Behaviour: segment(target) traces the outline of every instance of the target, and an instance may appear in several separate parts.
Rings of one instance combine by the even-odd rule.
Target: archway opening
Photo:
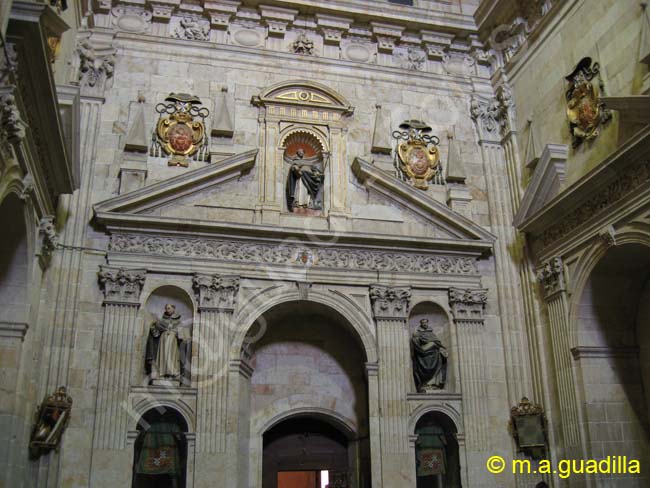
[[[423,415],[418,421],[415,428],[416,439],[415,450],[416,474],[416,488],[461,488],[460,473],[460,464],[459,447],[456,435],[458,431],[452,420],[444,414],[439,412],[430,412]]]
[[[263,462],[263,488],[306,488],[347,487],[350,470],[350,460],[355,457],[348,435],[331,420],[312,415],[299,415],[280,422],[264,433],[263,440],[264,451]]]
[[[359,335],[348,321],[337,311],[319,303],[304,300],[279,304],[263,314],[252,328],[248,336],[257,339],[250,344],[251,364],[253,371],[250,382],[251,447],[263,450],[250,456],[261,456],[262,487],[267,488],[293,488],[289,481],[293,475],[305,482],[322,482],[323,477],[313,477],[315,472],[330,471],[330,487],[363,488],[370,486],[370,460],[368,388],[365,372],[366,354]],[[278,478],[278,472],[311,471],[312,474],[285,474]],[[305,461],[303,449],[307,449],[309,464]],[[279,451],[283,453],[280,460],[276,456]],[[337,460],[334,464],[326,459]]]
[[[185,488],[187,473],[187,443],[186,434],[188,430],[187,423],[180,413],[170,408],[161,406],[152,409],[143,414],[137,426],[138,434],[134,447],[133,475],[132,488]]]
[[[636,243],[610,248],[593,269],[584,287],[579,303],[576,334],[577,346],[573,350],[585,405],[585,426],[589,436],[592,452],[598,453],[598,457],[612,455],[624,455],[636,459],[647,459],[647,453],[650,446],[648,430],[649,416],[648,412],[650,385],[650,262],[650,248]]]

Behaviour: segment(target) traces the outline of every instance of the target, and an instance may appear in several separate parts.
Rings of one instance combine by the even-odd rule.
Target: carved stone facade
[[[162,460],[143,448],[159,423],[175,431],[168,447],[180,464],[166,473],[184,488],[276,486],[279,473],[313,467],[329,471],[330,483],[355,488],[414,488],[426,483],[483,488],[566,483],[557,475],[486,475],[486,461],[497,454],[508,463],[521,457],[507,427],[512,407],[527,397],[547,414],[549,459],[597,458],[622,445],[640,459],[650,453],[645,414],[635,407],[647,403],[650,334],[636,324],[650,319],[645,285],[650,263],[644,251],[650,243],[650,132],[637,51],[626,61],[641,12],[620,1],[589,10],[589,2],[537,0],[453,1],[415,0],[411,6],[389,1],[116,0],[39,3],[12,0],[0,3],[0,122],[0,216],[5,223],[0,246],[0,390],[12,402],[0,402],[1,486],[88,488],[140,487]],[[574,100],[573,122],[566,120],[566,70],[588,56],[600,65],[609,103],[620,113],[573,149],[570,133],[595,105]],[[51,424],[32,425],[35,405],[60,387],[74,400],[58,448],[29,459],[30,434]],[[414,379],[411,337],[424,323],[421,357],[430,361],[429,345],[444,349],[434,389]],[[630,479],[594,478],[595,485],[626,486]],[[443,459],[444,475],[433,465],[425,460]],[[639,25],[641,53],[648,33]]]

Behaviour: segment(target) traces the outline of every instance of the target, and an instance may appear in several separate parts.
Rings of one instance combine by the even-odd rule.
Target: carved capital
[[[114,73],[115,55],[115,49],[110,46],[96,46],[91,42],[91,38],[86,37],[79,39],[77,45],[78,63],[79,65],[77,78],[83,95],[102,96],[109,82],[112,78]]]
[[[511,104],[511,96],[509,91],[503,90],[497,94],[497,98],[486,99],[476,96],[472,96],[470,107],[470,115],[476,124],[480,139],[497,142],[500,141],[502,135],[508,126],[508,110]]]
[[[484,314],[487,300],[488,289],[471,289],[449,288],[449,303],[456,323],[464,323],[482,325],[484,321]]]
[[[100,266],[100,270],[98,274],[99,284],[104,293],[105,297],[104,304],[112,303],[134,305],[139,305],[141,291],[145,281],[146,273],[146,269],[134,269],[116,268],[105,266]]]
[[[200,310],[211,310],[233,312],[236,306],[236,302],[240,281],[239,277],[235,276],[205,275],[195,274],[193,281],[193,286],[197,299],[198,305]]]
[[[371,285],[369,295],[372,304],[373,314],[376,320],[382,320],[395,319],[404,320],[408,317],[411,294],[411,289],[408,287],[391,287],[380,285]]]
[[[539,282],[540,282],[545,300],[549,301],[556,295],[566,290],[566,282],[564,274],[564,269],[562,261],[560,257],[554,257],[545,263],[539,270],[537,276]]]

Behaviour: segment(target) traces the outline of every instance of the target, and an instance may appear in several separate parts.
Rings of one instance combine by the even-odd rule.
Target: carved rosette
[[[240,283],[239,277],[235,276],[205,275],[195,274],[193,281],[193,285],[200,310],[211,310],[233,312],[236,306],[236,301]]]
[[[371,285],[369,295],[372,305],[373,314],[376,320],[404,320],[408,317],[411,295],[411,291],[410,287],[391,287],[380,285]]]
[[[105,266],[100,266],[100,270],[98,274],[100,288],[103,290],[105,297],[104,304],[117,304],[140,305],[140,296],[146,277],[146,269],[136,269],[116,268]]]
[[[449,302],[456,324],[463,323],[481,325],[484,323],[484,314],[487,301],[488,289],[471,289],[449,288]]]
[[[564,275],[564,270],[562,260],[558,257],[554,257],[545,263],[538,272],[537,277],[541,285],[545,300],[549,301],[557,294],[566,290],[566,281]]]

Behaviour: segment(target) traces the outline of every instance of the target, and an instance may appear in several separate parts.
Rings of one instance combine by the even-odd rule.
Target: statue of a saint
[[[146,346],[145,363],[145,370],[152,380],[159,379],[169,379],[178,380],[185,376],[185,367],[188,363],[189,357],[190,341],[182,326],[180,314],[176,314],[176,307],[172,304],[166,304],[162,317],[154,321],[151,325]]]
[[[320,167],[320,157],[305,158],[305,151],[301,148],[296,151],[296,155],[292,158],[285,156],[285,161],[291,164],[287,185],[287,201],[289,210],[293,212],[300,212],[301,210],[308,209],[305,213],[309,213],[309,210],[322,210],[322,199],[323,173]]]
[[[411,348],[414,378],[418,392],[425,392],[428,386],[430,388],[443,389],[446,381],[447,363],[448,354],[446,349],[430,327],[427,319],[422,319],[419,325],[413,333],[411,341]]]

